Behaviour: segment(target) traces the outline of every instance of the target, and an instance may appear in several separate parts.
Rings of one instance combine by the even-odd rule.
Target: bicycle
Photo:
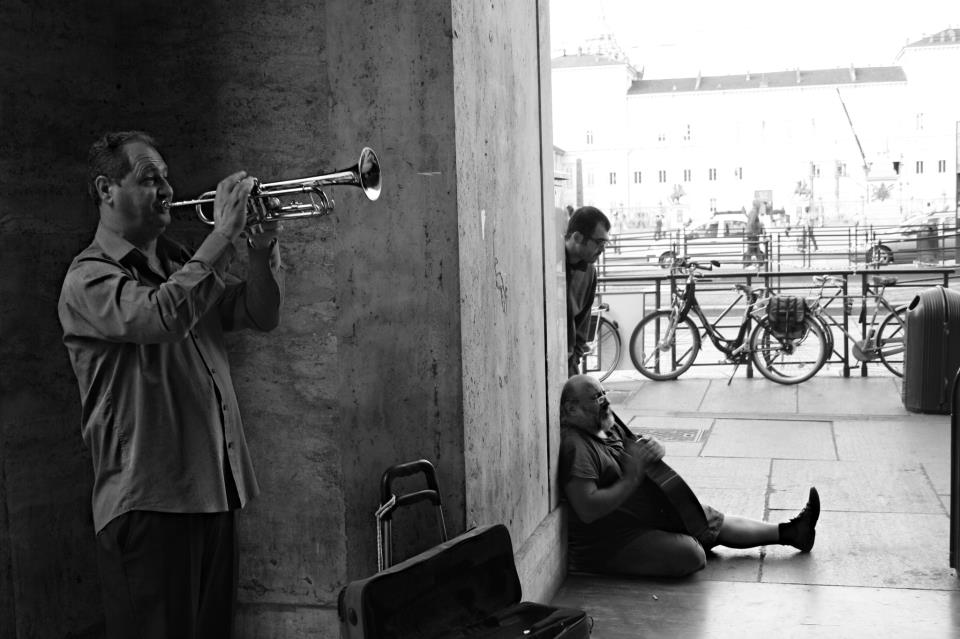
[[[885,287],[897,284],[897,277],[872,277],[865,294],[861,299],[864,305],[869,297],[874,300],[874,309],[870,321],[866,322],[866,308],[862,306],[860,323],[865,327],[861,339],[853,335],[826,310],[836,299],[843,299],[848,315],[852,309],[853,297],[846,295],[844,279],[830,275],[817,275],[812,278],[818,286],[816,297],[808,299],[808,307],[826,330],[829,352],[834,353],[835,347],[831,325],[837,328],[852,345],[852,354],[860,362],[880,361],[890,372],[899,377],[903,376],[902,359],[895,359],[904,352],[905,319],[907,305],[893,306],[884,296]],[[878,326],[877,319],[882,307],[887,312]],[[824,294],[827,286],[835,287],[833,294]]]
[[[581,373],[594,375],[599,381],[603,381],[618,367],[622,352],[622,345],[617,322],[603,316],[605,312],[609,310],[609,304],[601,303],[591,309],[591,320],[589,332],[589,340],[586,345],[588,350],[584,353],[581,365]]]
[[[826,338],[820,323],[811,317],[804,317],[798,334],[790,335],[780,331],[766,316],[769,292],[738,283],[733,287],[740,294],[713,322],[709,321],[696,297],[696,281],[704,276],[701,272],[721,265],[713,259],[708,266],[680,257],[674,264],[674,272],[686,277],[683,289],[673,294],[670,308],[653,311],[640,321],[631,335],[629,350],[634,365],[642,375],[657,381],[676,379],[692,366],[701,349],[702,332],[725,357],[726,361],[735,365],[729,384],[741,364],[751,361],[765,378],[780,384],[796,384],[812,378],[827,359]],[[745,300],[745,307],[737,335],[731,339],[723,335],[718,328],[719,323],[741,300]]]

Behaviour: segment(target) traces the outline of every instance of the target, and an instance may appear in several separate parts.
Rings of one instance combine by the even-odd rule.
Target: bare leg
[[[799,514],[788,522],[781,524],[775,524],[734,516],[726,516],[717,535],[717,544],[735,548],[749,548],[763,545],[778,544],[790,545],[806,553],[812,549],[815,539],[815,531],[820,512],[820,500],[817,488],[810,488],[807,505]]]
[[[733,548],[748,548],[779,543],[779,525],[746,518],[726,515],[719,531],[717,539],[717,544]]]

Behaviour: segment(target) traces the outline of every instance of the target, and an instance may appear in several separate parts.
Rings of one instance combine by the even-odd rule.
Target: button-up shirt
[[[97,533],[117,515],[133,510],[185,513],[220,512],[242,506],[259,492],[247,446],[228,362],[224,331],[246,328],[270,330],[277,324],[282,293],[282,278],[278,248],[274,245],[258,269],[251,266],[247,281],[241,281],[226,272],[236,252],[230,240],[214,230],[192,256],[181,246],[160,236],[155,247],[163,273],[152,268],[145,254],[117,234],[100,225],[92,244],[74,259],[64,279],[58,309],[65,342],[81,393],[81,436],[91,452],[94,470],[93,515]]]

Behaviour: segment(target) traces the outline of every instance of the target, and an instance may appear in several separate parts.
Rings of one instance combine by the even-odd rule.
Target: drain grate
[[[648,435],[653,437],[660,441],[668,441],[694,443],[702,441],[704,430],[700,429],[663,428],[635,427],[631,429],[636,435]]]

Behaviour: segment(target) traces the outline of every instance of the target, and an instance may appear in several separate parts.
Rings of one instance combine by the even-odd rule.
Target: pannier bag
[[[799,339],[803,337],[805,330],[805,321],[807,309],[805,300],[800,296],[779,295],[771,298],[767,305],[767,317],[772,332],[776,337],[790,339]]]

